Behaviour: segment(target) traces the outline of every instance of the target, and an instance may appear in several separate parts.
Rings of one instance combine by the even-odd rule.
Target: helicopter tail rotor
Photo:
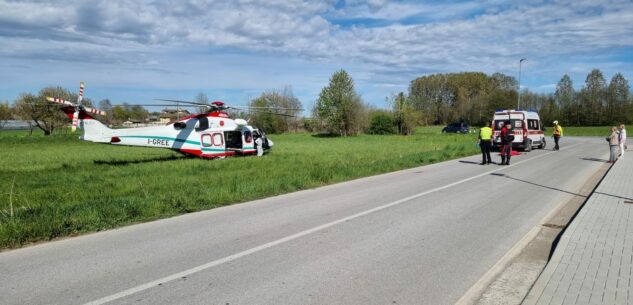
[[[84,93],[84,88],[85,86],[83,81],[80,82],[79,94],[77,99],[77,103],[78,107],[75,107],[75,111],[73,116],[72,123],[71,132],[75,132],[77,128],[79,113],[80,110],[82,106],[83,95]]]
[[[55,103],[61,104],[67,106],[74,106],[74,103],[58,98],[50,97],[46,97],[46,100],[50,102]]]
[[[50,102],[60,104],[66,107],[72,107],[70,111],[66,111],[72,121],[72,132],[75,132],[82,112],[85,114],[94,114],[106,116],[106,112],[98,109],[85,107],[82,104],[84,92],[85,87],[84,82],[80,82],[79,94],[76,103],[71,102],[60,98],[52,97],[46,97],[46,100]],[[70,116],[72,112],[72,118]]]

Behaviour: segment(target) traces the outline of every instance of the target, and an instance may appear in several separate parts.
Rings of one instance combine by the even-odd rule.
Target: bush
[[[394,134],[394,123],[393,118],[391,113],[384,111],[375,111],[370,114],[370,124],[368,134]]]

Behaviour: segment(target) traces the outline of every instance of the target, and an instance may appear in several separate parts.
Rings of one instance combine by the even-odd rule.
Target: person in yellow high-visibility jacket
[[[492,133],[491,124],[489,121],[485,126],[480,129],[479,138],[479,144],[481,149],[482,155],[482,161],[481,165],[491,164],[491,159],[490,152],[492,144]]]
[[[563,129],[559,124],[557,120],[556,119],[553,123],[554,125],[553,129],[553,133],[552,135],[554,139],[555,143],[554,151],[555,150],[559,150],[559,140],[563,135]]]

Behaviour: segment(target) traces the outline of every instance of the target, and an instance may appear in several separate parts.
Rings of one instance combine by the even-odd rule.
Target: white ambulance
[[[534,111],[512,110],[497,110],[494,115],[492,123],[494,139],[493,143],[494,148],[498,150],[501,145],[501,140],[499,136],[502,128],[507,121],[509,121],[511,125],[511,130],[514,135],[513,147],[521,148],[525,151],[529,151],[534,147],[541,149],[545,148],[546,142],[543,127],[538,113]]]

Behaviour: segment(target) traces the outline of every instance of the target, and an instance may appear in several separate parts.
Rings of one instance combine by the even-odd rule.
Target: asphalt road
[[[0,304],[366,304],[453,304],[498,260],[549,213],[561,204],[574,197],[587,178],[595,173],[608,155],[608,148],[602,138],[564,138],[561,151],[537,150],[513,158],[511,166],[479,166],[480,155],[217,209],[34,246],[0,253]]]

